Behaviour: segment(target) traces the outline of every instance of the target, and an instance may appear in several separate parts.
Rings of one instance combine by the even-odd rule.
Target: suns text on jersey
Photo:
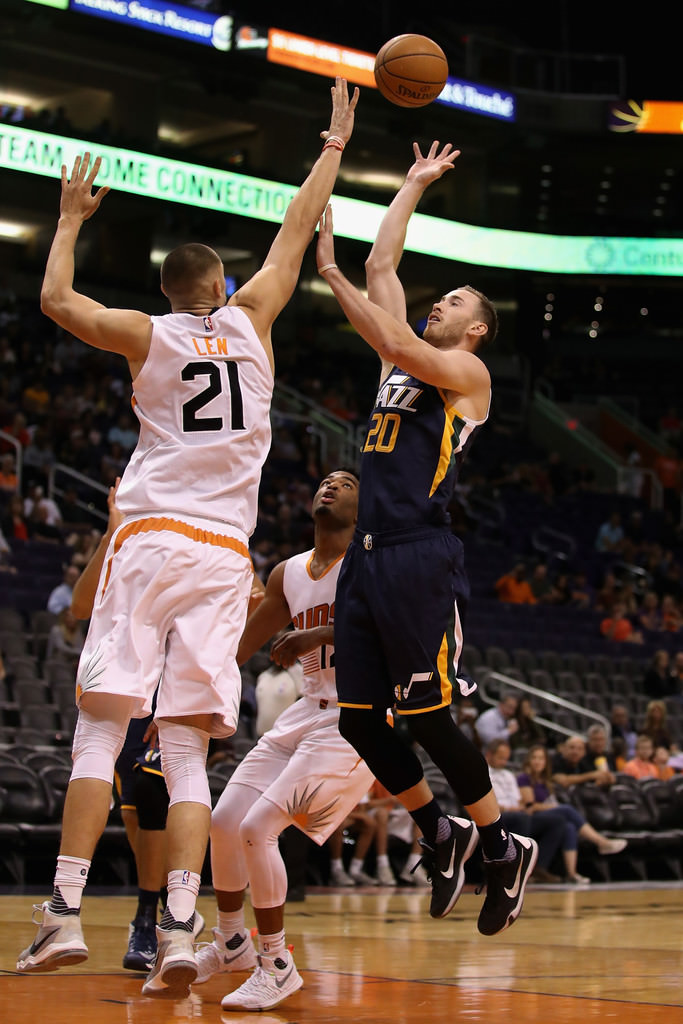
[[[299,612],[292,619],[293,625],[298,629],[311,629],[320,626],[324,626],[333,623],[334,619],[334,602],[331,606],[327,603],[323,603]]]

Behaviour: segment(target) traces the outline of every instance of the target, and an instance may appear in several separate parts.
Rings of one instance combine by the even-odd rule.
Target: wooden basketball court
[[[449,918],[435,922],[428,916],[428,894],[404,889],[353,890],[309,889],[305,902],[287,904],[287,935],[305,986],[282,1005],[260,1014],[221,1011],[220,999],[247,975],[224,975],[194,989],[189,999],[175,1003],[141,996],[142,977],[120,967],[135,906],[134,896],[86,894],[82,919],[91,957],[86,964],[49,974],[21,976],[14,972],[17,953],[32,939],[31,910],[38,896],[10,895],[0,896],[0,1009],[6,1024],[81,1024],[178,1024],[207,1021],[305,1024],[347,1022],[378,1024],[443,1024],[509,1021],[524,1024],[581,1024],[616,1021],[627,1024],[683,1024],[683,883],[620,884],[582,889],[529,888],[523,914],[510,930],[490,939],[479,935],[475,925],[482,898],[467,887]],[[199,907],[208,925],[201,938],[210,939],[216,911],[210,895],[200,895]]]

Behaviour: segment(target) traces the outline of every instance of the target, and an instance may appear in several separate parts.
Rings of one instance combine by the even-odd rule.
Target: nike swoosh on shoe
[[[39,939],[34,940],[28,953],[33,954],[39,951],[45,943],[49,941],[60,929],[60,925],[51,929]]]
[[[519,865],[513,886],[509,889],[504,886],[504,890],[506,894],[510,899],[514,899],[519,895],[521,876],[523,865],[523,856],[520,854]],[[525,842],[523,837],[520,837],[519,841],[527,851],[531,848],[531,843]]]
[[[281,989],[285,984],[290,976],[292,975],[294,968],[293,963],[286,975],[282,978],[275,977],[275,983],[278,989]]]
[[[244,948],[240,948],[238,952],[233,956],[229,957],[224,955],[223,960],[224,964],[228,965],[236,960],[242,956],[245,952]]]

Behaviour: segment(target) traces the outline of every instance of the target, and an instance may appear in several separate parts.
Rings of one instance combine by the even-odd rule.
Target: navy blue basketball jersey
[[[393,366],[391,371],[381,382],[361,453],[358,529],[371,533],[429,525],[444,526],[451,522],[448,510],[464,455],[478,429],[487,419],[475,421],[458,413],[455,404],[450,403],[443,389],[427,384]]]

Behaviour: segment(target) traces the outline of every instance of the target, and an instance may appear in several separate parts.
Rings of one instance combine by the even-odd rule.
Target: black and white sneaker
[[[484,861],[484,868],[486,876],[486,895],[478,920],[478,931],[485,935],[494,935],[504,930],[514,922],[521,912],[527,882],[534,869],[538,854],[538,845],[534,839],[510,833],[510,837],[515,847],[516,856],[508,861]]]
[[[451,825],[451,836],[445,840],[436,843],[435,848],[420,840],[423,851],[421,862],[431,883],[432,891],[430,914],[433,918],[443,918],[449,913],[457,900],[463,887],[465,874],[464,865],[476,847],[479,837],[476,826],[472,820],[448,815],[448,819]]]
[[[134,919],[129,926],[129,938],[128,947],[123,959],[123,967],[128,970],[148,972],[152,969],[157,951],[156,925],[155,918],[150,916],[141,916]]]

